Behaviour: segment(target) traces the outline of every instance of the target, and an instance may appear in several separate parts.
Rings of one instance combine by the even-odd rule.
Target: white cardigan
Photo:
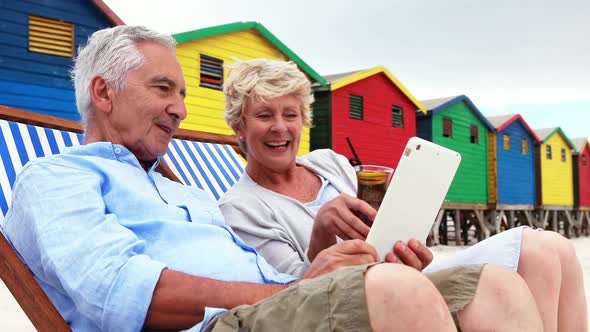
[[[227,224],[248,244],[254,246],[259,253],[273,266],[280,272],[291,274],[300,278],[311,264],[306,256],[314,220],[316,214],[299,201],[264,188],[255,183],[245,172],[240,181],[221,198],[219,205]],[[297,159],[296,163],[321,176],[333,185],[338,192],[356,196],[357,185],[355,171],[344,156],[337,154],[331,150],[326,149],[314,151]]]

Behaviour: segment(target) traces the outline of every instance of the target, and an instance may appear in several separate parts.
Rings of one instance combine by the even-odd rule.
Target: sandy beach
[[[35,329],[3,283],[0,280],[0,331],[11,331],[16,332],[35,331]],[[585,237],[571,240],[576,248],[578,256],[584,269],[586,298],[590,300],[590,238]],[[461,247],[449,246],[439,246],[431,248],[436,257],[443,257],[451,254],[456,251],[461,249]]]

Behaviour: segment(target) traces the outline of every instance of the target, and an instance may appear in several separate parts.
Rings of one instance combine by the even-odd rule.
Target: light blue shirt
[[[317,195],[315,200],[305,203],[305,206],[312,211],[314,216],[316,216],[322,206],[327,202],[337,197],[340,193],[330,182],[321,176],[317,175],[320,179],[322,181],[322,185]]]
[[[12,206],[6,217],[2,230],[33,273],[44,290],[74,331],[141,331],[151,299],[162,269],[166,268],[194,275],[221,280],[260,283],[287,283],[293,281],[294,277],[276,272],[254,249],[246,244],[226,226],[216,203],[203,191],[168,180],[154,170],[155,165],[146,173],[132,153],[123,146],[102,142],[65,149],[61,154],[32,161],[23,168],[14,185]],[[198,330],[221,310],[214,308],[206,308],[205,320],[192,329]]]

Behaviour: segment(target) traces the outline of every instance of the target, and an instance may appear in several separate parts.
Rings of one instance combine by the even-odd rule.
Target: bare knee
[[[581,267],[574,247],[570,241],[557,232],[547,231],[540,232],[529,229],[523,230],[523,236],[521,248],[521,256],[519,264],[519,273],[521,268],[521,264],[536,265],[541,265],[553,271],[559,271],[578,274],[581,278]],[[549,273],[551,271],[544,271]]]
[[[421,273],[408,267],[398,264],[379,264],[369,269],[365,277],[365,286],[368,309],[372,328],[376,331],[393,330],[403,330],[426,331],[436,328],[443,330],[454,330],[453,322],[443,298],[431,282]]]
[[[543,329],[542,322],[534,299],[524,280],[516,273],[502,267],[491,265],[485,265],[475,296],[471,303],[458,313],[462,330],[478,331],[485,330],[518,331],[538,331]]]
[[[570,252],[564,253],[568,250],[567,245],[571,246],[566,239],[556,233],[548,231],[540,232],[529,229],[525,229],[523,232],[520,257],[518,267],[518,271],[525,279],[534,278],[536,279],[543,278],[548,285],[557,285],[561,283],[562,252],[566,255],[573,255],[575,258],[575,253],[572,246]]]
[[[550,248],[558,254],[561,261],[566,265],[574,264],[579,266],[579,261],[576,254],[575,249],[571,241],[566,238],[558,233],[550,231],[544,231],[542,232],[538,232],[538,241],[543,243],[543,244],[547,251]]]

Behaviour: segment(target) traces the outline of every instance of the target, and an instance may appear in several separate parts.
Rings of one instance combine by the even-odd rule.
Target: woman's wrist
[[[325,232],[319,223],[315,222],[313,227],[309,245],[308,250],[308,257],[310,261],[313,261],[319,252],[333,245],[337,242],[335,235]]]

